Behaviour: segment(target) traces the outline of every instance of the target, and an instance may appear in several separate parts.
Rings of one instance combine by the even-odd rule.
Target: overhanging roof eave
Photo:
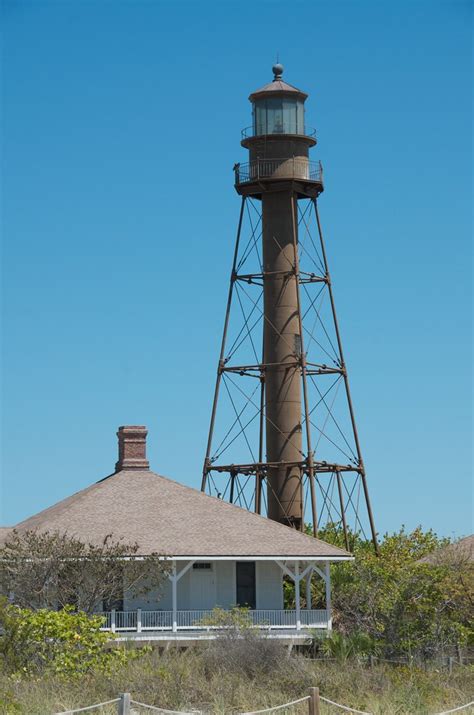
[[[279,554],[271,555],[254,555],[250,554],[244,555],[237,555],[233,554],[225,555],[215,555],[211,554],[203,555],[190,554],[170,555],[162,555],[158,554],[158,559],[169,561],[186,561],[190,560],[199,561],[270,561],[278,560],[281,561],[352,561],[356,559],[352,554],[343,555],[310,555],[306,554],[294,555],[283,555]],[[138,555],[120,557],[124,560],[140,560],[150,557],[146,554]]]

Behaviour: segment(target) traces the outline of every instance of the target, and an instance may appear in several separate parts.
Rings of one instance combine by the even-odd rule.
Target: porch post
[[[306,610],[311,610],[312,606],[311,582],[312,578],[312,570],[307,574],[306,579]]]
[[[325,561],[325,578],[326,600],[327,622],[327,627],[328,631],[332,631],[332,623],[331,600],[331,592],[330,569],[330,565],[329,561]]]
[[[176,632],[178,628],[177,620],[177,584],[179,580],[192,566],[195,562],[191,559],[178,573],[177,570],[176,561],[172,559],[172,570],[168,577],[172,584],[172,628],[173,632]]]
[[[299,563],[297,560],[295,563],[295,579],[294,577],[295,585],[295,594],[296,616],[296,630],[300,630],[301,628],[300,600],[300,583],[301,579],[299,573]]]
[[[177,580],[176,565],[176,561],[173,561],[172,574],[171,578],[172,586],[172,631],[177,633]]]

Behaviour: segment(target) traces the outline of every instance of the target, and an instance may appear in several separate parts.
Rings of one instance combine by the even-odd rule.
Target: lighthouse
[[[241,145],[248,153],[248,161],[234,164],[235,189],[242,199],[235,247],[202,482],[202,489],[256,511],[294,528],[303,529],[306,516],[312,522],[315,535],[321,522],[341,525],[348,543],[348,510],[357,511],[352,531],[358,531],[362,523],[354,494],[359,483],[372,537],[376,545],[375,530],[340,336],[317,203],[324,188],[321,162],[311,159],[310,152],[317,145],[316,131],[307,127],[305,115],[308,94],[283,80],[283,65],[275,64],[272,69],[274,79],[249,95],[252,111],[252,125],[242,132]],[[327,387],[312,389],[313,383],[327,376],[339,381],[343,388],[350,435],[344,433],[324,396]],[[327,419],[318,423],[315,411],[323,403],[346,443],[340,451],[348,460],[325,455],[321,434],[338,447],[337,442],[327,435]],[[233,408],[233,422],[215,451],[215,434],[223,383]],[[308,291],[316,289],[328,294],[331,327],[324,326],[317,302]],[[221,459],[228,447],[233,449],[241,436],[251,459],[238,458],[227,463]],[[322,347],[327,337],[333,348],[324,350],[331,360],[312,359],[307,343]],[[237,385],[237,378],[256,378],[260,386],[259,396]],[[235,350],[247,339],[251,342],[253,359],[236,360]],[[240,309],[242,326],[229,346],[231,319]],[[235,388],[249,399],[247,405],[239,406],[230,393]],[[313,244],[318,257],[310,268],[302,265],[308,255]],[[258,260],[255,268],[245,270],[250,250],[255,250]],[[243,225],[247,214],[250,220],[250,240],[243,239]],[[248,285],[261,291],[258,298],[248,294]],[[306,324],[314,311],[317,317],[309,329]],[[243,301],[246,296],[250,302],[246,311]],[[218,479],[227,474],[225,484]],[[251,417],[252,407],[259,413]]]
[[[300,528],[302,520],[302,478],[300,465],[302,453],[302,387],[300,378],[302,351],[302,331],[295,260],[298,240],[295,207],[297,196],[295,181],[301,179],[307,183],[309,176],[309,151],[316,143],[316,139],[305,134],[304,105],[307,95],[282,80],[283,66],[278,64],[273,67],[274,80],[251,94],[253,124],[251,135],[242,139],[242,145],[248,149],[253,178],[264,186],[261,196],[262,210],[262,245],[264,277],[263,361],[266,366],[265,382],[266,404],[266,455],[268,464],[267,483],[268,517]],[[243,195],[252,190],[248,184],[236,184],[237,191]],[[314,181],[313,191],[316,195],[323,189],[319,175]]]

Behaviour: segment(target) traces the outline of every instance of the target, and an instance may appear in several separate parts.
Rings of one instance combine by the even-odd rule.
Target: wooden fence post
[[[310,693],[310,698],[308,702],[308,715],[321,715],[320,711],[320,707],[319,688],[317,687],[312,687],[309,689]]]
[[[130,693],[120,693],[120,699],[118,703],[118,715],[130,715]]]

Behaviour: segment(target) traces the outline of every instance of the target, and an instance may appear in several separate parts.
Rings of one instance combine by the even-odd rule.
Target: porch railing
[[[98,614],[104,616],[105,620],[102,630],[116,632],[171,631],[173,627],[173,611],[157,610],[144,610],[138,609],[134,611],[109,611]],[[253,627],[264,629],[296,629],[298,625],[296,610],[257,609],[248,611],[250,622]],[[216,630],[221,626],[212,625],[213,610],[177,610],[176,615],[176,630]],[[299,623],[302,628],[326,628],[328,624],[327,610],[323,609],[301,609]]]

